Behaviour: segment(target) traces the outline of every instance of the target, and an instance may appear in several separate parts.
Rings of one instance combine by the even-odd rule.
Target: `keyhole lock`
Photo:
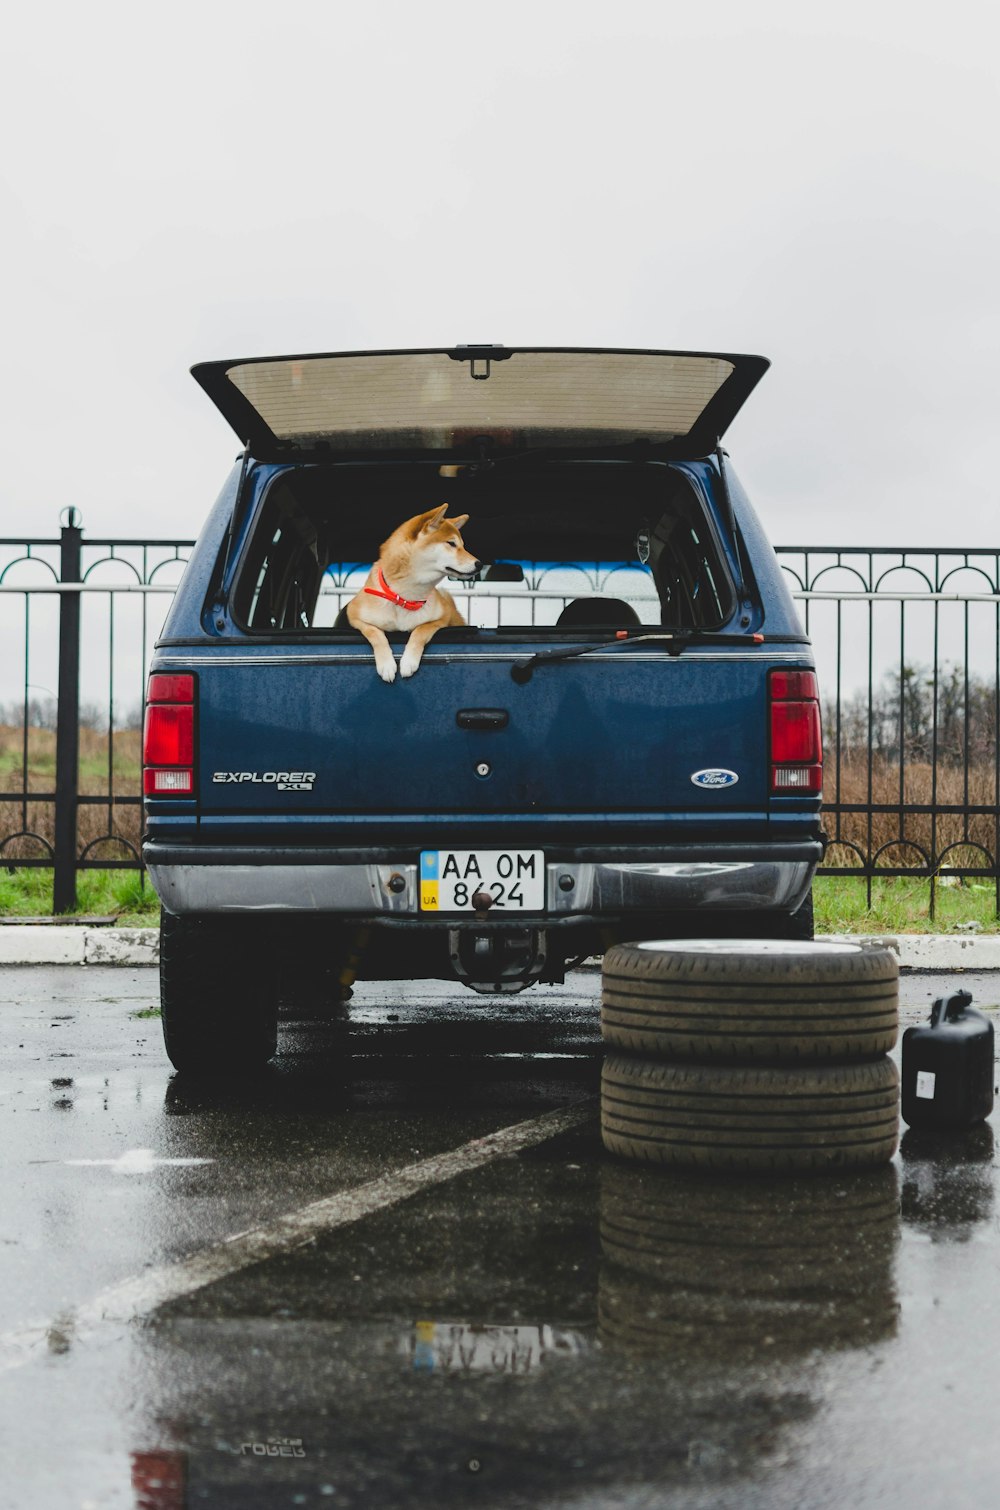
[[[476,763],[475,770],[477,777],[484,779],[490,776],[492,768],[488,761],[483,760]]]

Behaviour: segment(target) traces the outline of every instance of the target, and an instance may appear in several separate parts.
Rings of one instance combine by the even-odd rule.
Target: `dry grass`
[[[835,762],[828,757],[826,768],[824,827],[836,842],[827,855],[827,864],[857,866],[870,858],[875,867],[907,868],[928,873],[936,867],[993,871],[999,851],[996,776],[994,769],[984,766],[971,768],[967,776],[960,768],[938,765],[936,774],[927,762],[905,766],[901,785],[899,767],[875,758],[870,765],[859,759],[841,763],[838,788]],[[836,801],[866,806],[870,803],[894,807],[895,811],[877,812],[833,813],[828,806]],[[904,811],[906,804],[958,808],[956,812],[916,813]],[[967,807],[991,807],[990,813],[969,813]]]
[[[3,801],[2,793],[26,789],[30,794],[55,791],[55,733],[35,728],[28,729],[28,772],[24,784],[23,729],[0,725],[0,843],[7,838],[2,851],[4,860],[46,857],[45,843],[54,844],[54,802]],[[141,736],[138,730],[116,731],[110,744],[107,733],[80,728],[79,790],[82,795],[105,796],[110,789],[118,796],[138,796],[141,788]],[[138,856],[142,809],[137,805],[122,806],[106,803],[79,806],[78,838],[81,850],[95,841],[102,841],[89,851],[90,859],[130,859],[129,843]],[[25,829],[38,837],[13,837]]]

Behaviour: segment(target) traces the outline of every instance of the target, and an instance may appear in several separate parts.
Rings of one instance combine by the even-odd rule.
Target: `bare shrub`
[[[990,765],[959,766],[918,762],[901,766],[883,757],[855,758],[840,761],[839,771],[831,759],[826,766],[824,827],[839,849],[827,851],[826,865],[870,865],[926,871],[939,864],[949,868],[994,870],[998,852],[996,770]],[[837,811],[841,804],[863,809],[859,811]],[[979,813],[969,810],[977,807],[990,809]],[[931,811],[912,811],[913,806]]]
[[[141,733],[138,729],[118,730],[110,740],[107,732],[81,726],[79,733],[79,795],[105,799],[98,803],[80,802],[78,809],[78,851],[93,859],[135,861],[140,855],[141,805],[121,803],[116,798],[141,796]],[[0,724],[0,792],[55,793],[55,733],[41,728],[28,729],[28,760],[25,774],[23,729]],[[0,802],[0,863],[21,859],[49,857],[55,836],[55,802],[9,798]]]

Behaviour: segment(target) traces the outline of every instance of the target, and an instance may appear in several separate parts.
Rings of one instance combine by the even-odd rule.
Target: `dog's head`
[[[447,505],[443,505],[409,521],[407,528],[415,551],[419,553],[422,559],[440,569],[442,575],[461,580],[470,580],[476,576],[482,564],[478,559],[465,549],[460,530],[470,517],[465,514],[446,519]]]

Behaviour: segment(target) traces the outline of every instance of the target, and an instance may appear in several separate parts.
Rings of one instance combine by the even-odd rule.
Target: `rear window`
[[[225,373],[229,383],[278,441],[300,444],[323,443],[339,450],[368,451],[459,448],[486,432],[499,446],[625,444],[640,436],[657,443],[686,437],[735,371],[734,359],[708,354],[544,351],[530,350],[456,360],[442,351],[278,359],[231,364]]]
[[[524,460],[494,467],[360,466],[296,467],[277,475],[265,496],[241,561],[233,598],[236,619],[253,633],[355,633],[343,620],[343,609],[363,585],[382,543],[403,520],[445,502],[450,515],[469,514],[462,532],[466,547],[486,564],[482,580],[472,584],[446,582],[472,632],[515,630],[565,636],[597,627],[665,626],[680,628],[718,628],[735,609],[732,584],[706,504],[685,476],[664,463],[583,462],[532,466]]]

